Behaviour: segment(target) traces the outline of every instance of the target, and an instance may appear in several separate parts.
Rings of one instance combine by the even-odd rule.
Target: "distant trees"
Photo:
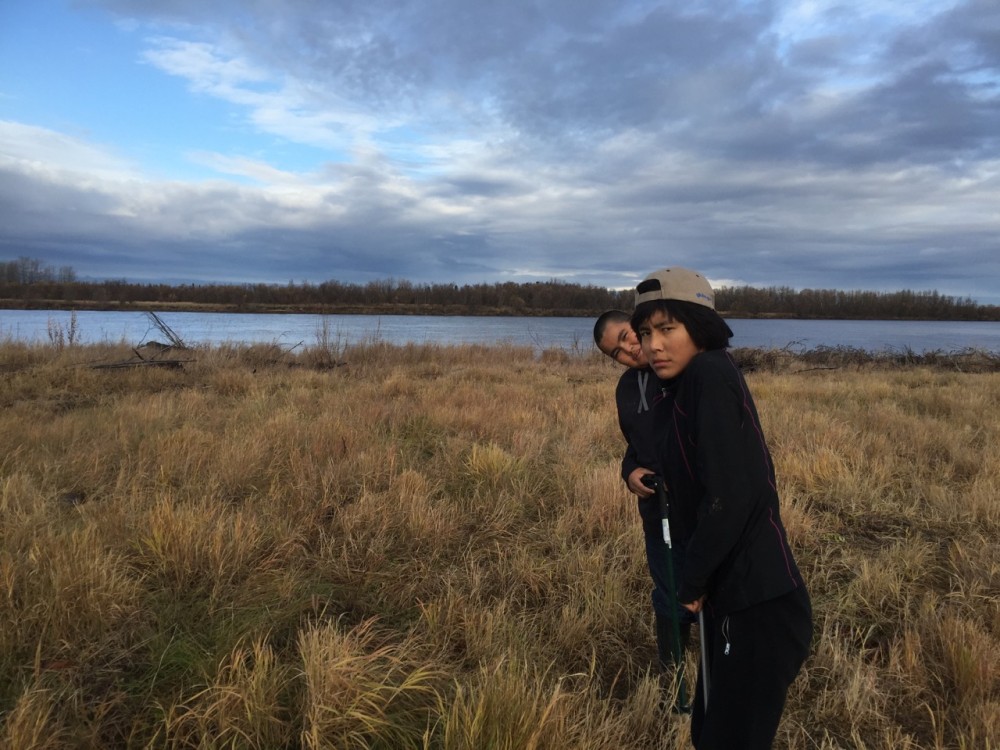
[[[15,260],[0,263],[0,279],[8,283],[31,284],[46,282],[68,283],[76,280],[76,272],[69,266],[62,266],[57,269],[37,259],[21,257]]]
[[[807,289],[796,291],[787,287],[756,288],[752,287],[721,288],[717,293],[717,308],[735,316],[769,316],[798,318],[879,319],[989,320],[1000,320],[1000,307],[980,305],[970,298],[954,298],[932,291],[917,292],[910,290],[890,292],[822,290]]]
[[[632,309],[633,291],[579,285],[558,281],[457,285],[453,283],[419,284],[390,278],[356,285],[330,280],[317,284],[140,284],[119,280],[80,282],[72,268],[66,266],[56,269],[36,259],[22,258],[0,263],[0,300],[9,307],[15,304],[50,307],[103,307],[129,305],[210,305],[236,311],[263,310],[284,311],[461,314],[493,314],[591,316],[609,308]],[[761,288],[744,286],[717,289],[717,309],[733,318],[766,316],[800,318],[982,320],[1000,320],[1000,307],[979,305],[970,298],[954,298],[931,291],[872,292],[804,289],[799,291],[783,286]]]

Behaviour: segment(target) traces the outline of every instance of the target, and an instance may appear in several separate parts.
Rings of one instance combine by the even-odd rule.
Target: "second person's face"
[[[646,366],[646,362],[639,344],[638,338],[628,322],[617,321],[608,324],[599,345],[601,351],[619,363],[631,368],[641,368]]]
[[[650,366],[661,380],[667,380],[678,376],[687,366],[693,358],[703,350],[696,346],[683,323],[675,320],[661,311],[656,311],[638,330],[642,351]]]

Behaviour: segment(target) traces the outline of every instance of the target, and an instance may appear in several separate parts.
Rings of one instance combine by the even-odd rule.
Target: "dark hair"
[[[613,322],[629,322],[629,314],[621,310],[613,309],[604,312],[600,315],[595,323],[593,331],[594,342],[599,346],[604,334],[606,327]]]
[[[661,312],[671,319],[684,325],[693,342],[699,349],[708,350],[724,349],[729,346],[729,340],[734,334],[728,325],[715,310],[703,305],[686,301],[670,300],[653,300],[644,302],[637,306],[630,320],[630,324],[636,332],[656,312]]]

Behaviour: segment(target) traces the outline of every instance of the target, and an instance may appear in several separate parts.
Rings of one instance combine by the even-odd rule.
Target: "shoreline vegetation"
[[[661,710],[669,684],[658,677],[638,510],[618,475],[622,448],[612,395],[620,370],[600,354],[497,345],[333,345],[318,333],[316,345],[291,351],[264,345],[193,347],[178,368],[95,369],[137,355],[128,346],[0,343],[0,744],[10,748],[477,748],[672,749],[688,744],[688,719]],[[1000,389],[995,355],[966,353],[910,362],[854,361],[855,352],[827,351],[823,359],[782,351],[736,350],[756,398],[775,462],[786,529],[812,595],[816,623],[812,654],[792,687],[775,746],[787,750],[968,750],[1000,747]],[[688,675],[696,670],[697,650],[688,653]]]
[[[102,311],[109,312],[172,312],[250,314],[364,315],[373,316],[443,316],[554,317],[594,318],[607,308],[560,308],[538,309],[504,306],[385,303],[377,304],[324,304],[206,303],[166,301],[137,301],[117,302],[86,300],[30,299],[9,299],[0,299],[0,310]],[[800,314],[776,312],[751,312],[735,310],[724,310],[719,313],[725,318],[738,319],[874,320],[982,321],[993,322],[1000,320],[1000,316],[981,311],[976,317],[951,317],[947,315],[897,315],[881,314],[876,317],[850,315],[842,312],[829,314]],[[625,306],[617,309],[630,309],[630,300],[614,300]]]

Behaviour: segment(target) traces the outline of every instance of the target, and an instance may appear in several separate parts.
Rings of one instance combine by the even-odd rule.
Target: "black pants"
[[[710,677],[710,694],[707,713],[703,708],[702,675],[700,668],[696,693],[692,696],[693,708],[691,730],[693,745],[699,750],[766,750],[771,748],[784,707],[788,688],[808,655],[812,636],[812,616],[810,600],[804,586],[785,595],[727,615],[705,615]]]

